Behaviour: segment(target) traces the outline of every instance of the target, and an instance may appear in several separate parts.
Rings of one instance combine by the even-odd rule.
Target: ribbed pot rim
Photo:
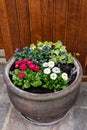
[[[78,86],[82,78],[82,74],[83,74],[82,68],[80,62],[74,57],[73,56],[75,67],[76,65],[77,71],[77,75],[75,79],[72,84],[71,84],[66,88],[63,90],[51,93],[41,94],[39,94],[28,92],[25,91],[20,89],[13,84],[10,79],[9,74],[10,67],[11,67],[15,60],[15,59],[14,55],[11,59],[8,59],[10,60],[6,63],[4,71],[4,79],[7,85],[8,89],[9,89],[18,96],[25,99],[38,100],[42,100],[46,101],[47,100],[51,100],[56,98],[60,98],[67,95],[72,93]]]

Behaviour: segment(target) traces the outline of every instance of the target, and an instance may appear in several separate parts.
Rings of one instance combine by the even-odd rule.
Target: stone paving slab
[[[3,130],[18,130],[16,129],[21,130],[45,130],[43,129],[48,130],[65,130],[63,129],[69,130],[73,130],[72,121],[72,114],[73,110],[72,109],[70,113],[69,111],[69,114],[64,118],[65,119],[55,125],[47,126],[38,126],[30,123],[22,117],[18,111],[13,107],[12,108],[11,112],[9,116],[9,121],[7,125]]]
[[[32,124],[23,118],[17,110],[11,105],[7,94],[6,87],[4,83],[3,78],[4,77],[0,76],[0,90],[1,88],[0,97],[0,130],[87,130],[87,83],[81,83],[81,87],[80,92],[78,99],[76,103],[71,109],[68,115],[62,120],[58,123],[54,125],[48,126],[39,126]]]
[[[1,75],[0,78],[0,130],[2,129],[6,120],[7,115],[10,107],[10,100],[9,100],[7,92],[6,87],[4,83],[3,77]]]
[[[78,96],[78,100],[77,100],[75,105],[79,107],[85,107],[83,108],[87,107],[87,82],[82,82],[81,84],[79,98]]]
[[[73,122],[74,120],[73,125],[74,130],[87,130],[87,109],[79,108],[79,107],[75,109],[73,113]]]

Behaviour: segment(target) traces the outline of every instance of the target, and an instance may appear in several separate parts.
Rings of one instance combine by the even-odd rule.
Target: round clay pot
[[[9,71],[12,65],[15,61],[15,59],[13,56],[7,63],[5,67],[4,76],[4,77],[7,87],[9,97],[12,103],[19,112],[23,114],[23,115],[37,124],[50,124],[57,121],[63,117],[65,117],[64,116],[72,106],[75,102],[77,98],[79,91],[79,85],[82,78],[82,68],[80,64],[76,58],[72,58],[74,59],[74,63],[77,69],[77,75],[73,83],[65,89],[57,92],[44,94],[37,94],[24,91],[15,86],[11,81],[9,75]]]

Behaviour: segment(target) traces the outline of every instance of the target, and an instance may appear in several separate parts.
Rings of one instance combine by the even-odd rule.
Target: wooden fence
[[[60,40],[64,42],[64,45],[66,45],[68,50],[75,53],[77,52],[80,53],[80,57],[78,58],[80,61],[84,69],[84,74],[87,74],[86,70],[86,66],[87,44],[87,0],[0,0],[0,16],[1,30],[4,46],[4,47],[6,54],[6,58],[8,59],[13,55],[15,48],[19,48],[21,51],[21,48],[28,45],[33,42],[34,44],[38,40],[46,41],[45,40],[51,41],[55,41]]]

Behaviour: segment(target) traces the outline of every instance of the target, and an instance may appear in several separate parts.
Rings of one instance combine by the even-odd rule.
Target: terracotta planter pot
[[[65,89],[57,92],[44,94],[35,94],[28,92],[26,92],[16,87],[15,86],[11,81],[9,77],[9,70],[13,63],[14,63],[15,59],[13,56],[7,63],[5,69],[4,74],[4,78],[7,85],[7,89],[8,91],[9,97],[12,103],[18,111],[22,113],[26,117],[38,124],[40,123],[45,124],[49,124],[58,121],[58,119],[60,119],[65,115],[75,102],[77,98],[79,91],[79,85],[82,78],[82,68],[80,64],[76,58],[74,58],[75,65],[77,69],[77,76],[73,83]]]

